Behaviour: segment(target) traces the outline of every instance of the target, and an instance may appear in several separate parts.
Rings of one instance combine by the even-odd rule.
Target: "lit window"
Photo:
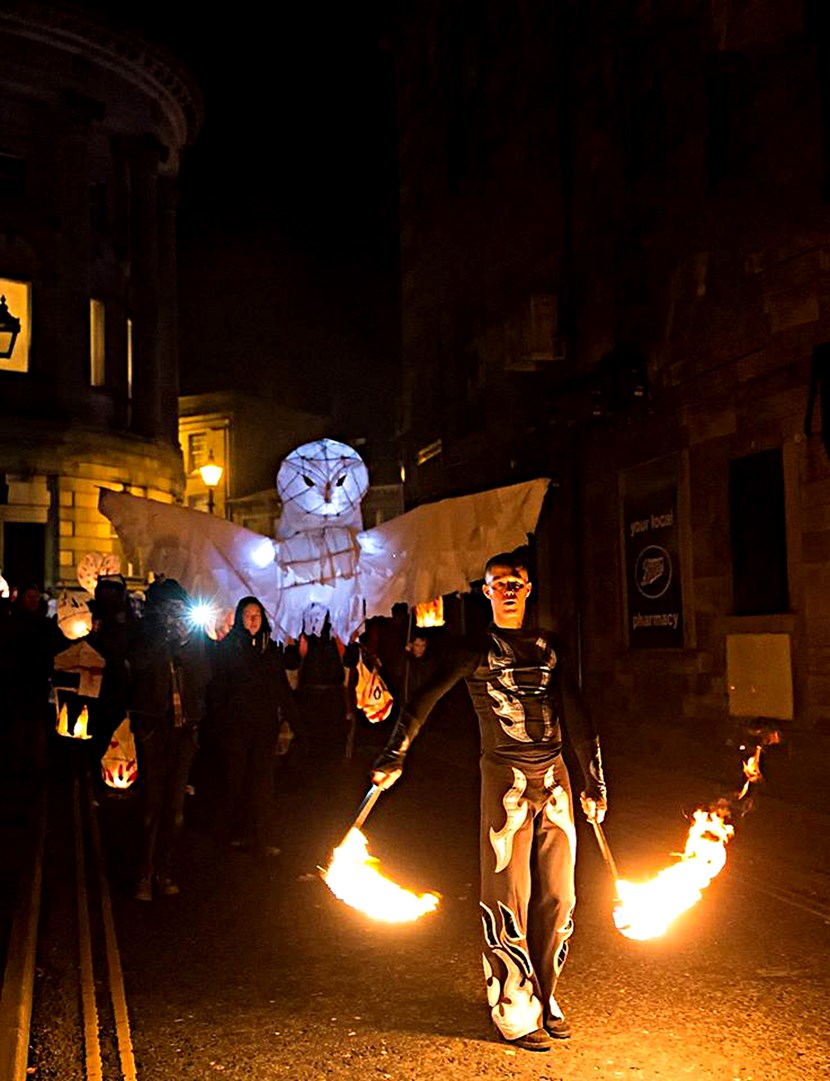
[[[188,437],[188,450],[189,472],[194,472],[207,462],[208,458],[207,433],[203,431],[190,433]]]
[[[5,297],[5,307],[8,312],[8,317],[3,313],[4,317],[19,321],[19,331],[13,341],[10,357],[0,357],[0,371],[28,372],[29,368],[29,358],[31,331],[31,283],[0,278],[0,296]],[[12,335],[7,333],[2,343],[2,352],[7,352],[12,344]]]
[[[127,344],[127,397],[130,402],[133,396],[133,322],[131,318],[127,318],[126,322]]]
[[[105,385],[105,306],[101,300],[91,299],[90,304],[90,384],[97,388]]]

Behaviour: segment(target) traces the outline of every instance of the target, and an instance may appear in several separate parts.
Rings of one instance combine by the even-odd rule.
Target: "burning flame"
[[[138,773],[136,760],[130,760],[125,762],[120,762],[115,769],[102,764],[102,776],[106,784],[112,788],[125,790],[131,787],[135,781]]]
[[[56,730],[59,735],[71,738],[86,740],[92,738],[87,731],[89,718],[87,705],[84,705],[80,714],[75,722],[71,734],[69,730],[67,706],[65,702],[60,708]]]
[[[762,761],[765,747],[782,742],[781,732],[777,729],[761,726],[753,730],[756,741],[754,749],[744,760],[742,764],[745,780],[743,787],[736,798],[741,801],[747,794],[751,786],[763,780]],[[741,744],[740,750],[743,754],[749,749],[746,744]]]
[[[431,601],[420,603],[415,606],[415,612],[416,626],[420,628],[441,627],[445,626],[443,596],[440,596]]]
[[[87,731],[89,718],[87,705],[84,705],[81,712],[74,725],[72,734],[73,738],[82,739],[86,740],[92,738]]]
[[[374,919],[392,923],[411,922],[438,907],[439,897],[434,893],[417,894],[401,887],[381,874],[378,868],[379,861],[368,853],[368,841],[359,829],[352,828],[334,852],[328,868],[321,870],[322,877],[334,895],[347,904]]]
[[[672,922],[701,899],[702,892],[720,872],[726,864],[726,847],[734,834],[734,826],[727,820],[725,808],[709,811],[695,810],[684,851],[676,863],[660,871],[654,878],[639,884],[620,879],[616,881],[617,897],[614,918],[618,930],[628,938],[643,941],[664,934]]]

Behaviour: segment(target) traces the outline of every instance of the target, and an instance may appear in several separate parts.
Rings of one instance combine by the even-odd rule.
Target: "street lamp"
[[[7,306],[5,295],[0,295],[0,359],[7,359],[11,358],[15,344],[21,328],[20,320],[11,314]]]
[[[208,513],[214,514],[214,492],[221,480],[223,473],[223,467],[215,462],[212,449],[210,449],[207,462],[199,468],[202,479],[208,490]]]

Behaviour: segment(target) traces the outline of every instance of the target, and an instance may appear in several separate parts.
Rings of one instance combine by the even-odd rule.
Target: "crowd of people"
[[[389,788],[402,775],[410,746],[439,703],[459,685],[465,685],[479,724],[481,784],[480,869],[487,1000],[500,1038],[536,1053],[571,1035],[569,1025],[555,995],[573,929],[575,840],[574,795],[562,751],[566,729],[583,777],[578,799],[588,820],[601,824],[606,810],[606,791],[598,739],[578,688],[561,664],[554,635],[525,620],[532,583],[522,550],[491,557],[485,568],[482,595],[490,602],[490,623],[437,651],[424,633],[414,632],[406,608],[390,620],[372,622],[354,642],[342,644],[327,629],[282,645],[274,640],[266,609],[256,596],[240,597],[233,616],[213,638],[195,621],[192,601],[177,580],[162,578],[148,585],[139,608],[121,576],[99,578],[91,605],[92,624],[83,653],[97,677],[66,682],[69,666],[54,659],[74,649],[48,614],[38,586],[26,585],[0,613],[3,763],[18,774],[40,773],[48,767],[48,733],[62,689],[88,714],[88,762],[99,761],[127,717],[137,744],[141,823],[136,850],[135,897],[142,902],[176,894],[187,793],[195,782],[208,788],[216,813],[212,821],[222,841],[266,861],[278,855],[276,761],[290,757],[306,801],[329,795],[339,765],[354,754],[361,706],[365,720],[388,720],[387,730],[373,733],[373,761],[369,771],[374,786]],[[453,741],[443,742],[444,754],[455,754]],[[67,717],[62,732],[75,735]]]
[[[55,659],[75,644],[62,633],[42,591],[34,583],[17,590],[0,611],[1,694],[0,769],[26,781],[46,773],[50,759],[65,760],[68,748],[56,733],[56,714],[67,701],[74,719],[82,705],[87,709],[89,738],[82,752],[98,785],[102,783],[99,764],[122,721],[128,717],[139,757],[135,792],[141,803],[141,829],[135,845],[135,898],[145,901],[177,894],[187,794],[198,786],[210,825],[221,842],[265,861],[279,855],[281,839],[276,796],[281,787],[320,794],[369,728],[356,705],[356,668],[359,657],[382,670],[395,698],[418,685],[427,666],[424,639],[394,642],[387,633],[382,650],[376,648],[377,633],[362,634],[360,641],[343,644],[324,625],[323,631],[280,646],[274,639],[267,612],[256,596],[244,596],[214,638],[195,620],[192,599],[176,580],[161,577],[136,595],[119,574],[100,577],[89,605],[93,625],[83,639],[101,659],[102,675],[95,696],[84,697],[77,678],[55,670]]]

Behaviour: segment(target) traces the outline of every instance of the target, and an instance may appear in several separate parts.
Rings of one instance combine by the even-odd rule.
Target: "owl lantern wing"
[[[365,617],[391,615],[392,605],[402,602],[411,607],[449,593],[468,591],[471,583],[482,577],[485,563],[491,556],[523,545],[536,526],[550,479],[540,479],[420,506],[358,535],[361,551],[359,563],[360,590],[365,600]]]
[[[177,579],[194,599],[209,599],[218,607],[233,608],[244,595],[256,595],[266,608],[277,638],[296,637],[308,622],[308,609],[328,612],[334,632],[346,641],[367,617],[390,614],[393,605],[402,601],[411,606],[451,592],[466,591],[481,576],[485,562],[492,555],[526,543],[528,534],[534,531],[549,481],[542,479],[420,506],[375,528],[358,533],[341,527],[305,531],[277,542],[219,517],[120,492],[101,490],[98,508],[112,523],[127,552],[138,558],[145,569]]]
[[[138,559],[142,567],[157,574],[177,579],[194,599],[210,599],[217,607],[234,608],[239,600],[246,595],[258,596],[272,619],[280,597],[280,569],[274,560],[275,546],[272,540],[229,521],[200,512],[121,492],[103,489],[99,496],[99,510],[112,523],[128,554]]]

